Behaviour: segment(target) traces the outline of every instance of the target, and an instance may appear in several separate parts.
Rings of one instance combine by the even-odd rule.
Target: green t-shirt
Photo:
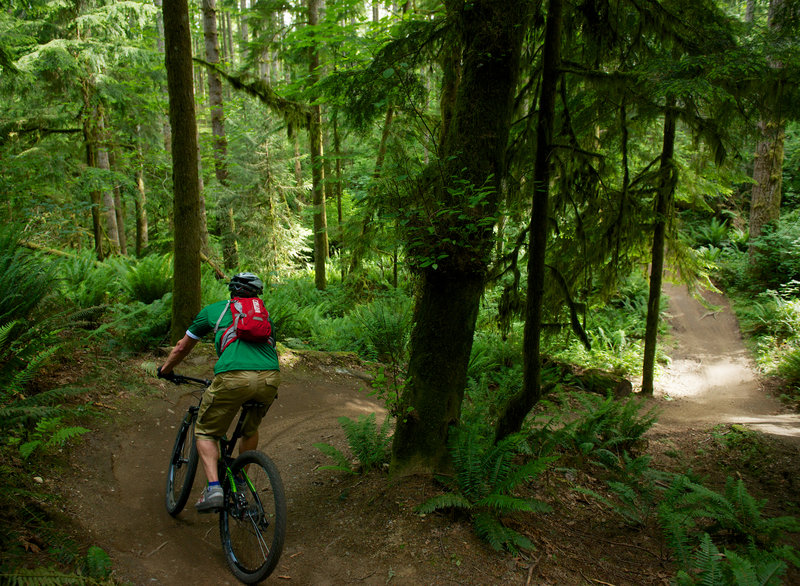
[[[220,315],[224,312],[214,342],[219,358],[214,369],[215,374],[228,371],[249,370],[261,371],[266,370],[279,370],[279,363],[276,350],[268,343],[256,343],[234,340],[219,356],[220,341],[225,331],[232,323],[232,316],[227,301],[221,301],[205,307],[200,311],[187,331],[187,335],[198,340],[213,332]]]

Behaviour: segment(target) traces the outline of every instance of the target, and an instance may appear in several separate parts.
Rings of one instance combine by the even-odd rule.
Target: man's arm
[[[175,346],[171,351],[165,362],[159,370],[160,374],[165,375],[169,375],[172,371],[192,350],[199,340],[192,337],[187,333]]]

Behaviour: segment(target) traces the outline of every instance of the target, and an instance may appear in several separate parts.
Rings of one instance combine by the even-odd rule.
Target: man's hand
[[[158,367],[157,372],[157,374],[158,378],[162,378],[166,380],[173,381],[174,381],[175,376],[173,372],[167,373],[162,373],[162,367]]]

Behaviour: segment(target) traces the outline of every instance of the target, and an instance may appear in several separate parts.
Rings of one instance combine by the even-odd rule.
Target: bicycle
[[[257,450],[246,451],[234,459],[233,452],[236,443],[242,435],[243,421],[248,411],[263,405],[255,401],[247,401],[242,405],[240,415],[230,439],[223,437],[220,441],[219,478],[223,489],[224,503],[219,512],[219,526],[222,545],[229,568],[237,579],[248,584],[260,582],[273,572],[281,555],[286,531],[287,507],[283,485],[277,467],[267,455]],[[176,384],[193,383],[204,387],[191,392],[198,400],[197,405],[190,405],[179,427],[167,470],[166,493],[166,509],[174,518],[183,510],[189,498],[197,469],[198,459],[194,431],[203,391],[211,384],[210,380],[174,374],[170,380]]]

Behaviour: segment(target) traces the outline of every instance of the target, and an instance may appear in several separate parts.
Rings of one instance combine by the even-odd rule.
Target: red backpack
[[[274,347],[275,343],[272,333],[272,328],[268,313],[262,300],[257,297],[234,297],[228,303],[234,321],[224,332],[220,342],[219,355],[236,339],[256,343],[268,343]],[[219,325],[225,313],[224,309],[214,328],[215,335],[219,329]]]

